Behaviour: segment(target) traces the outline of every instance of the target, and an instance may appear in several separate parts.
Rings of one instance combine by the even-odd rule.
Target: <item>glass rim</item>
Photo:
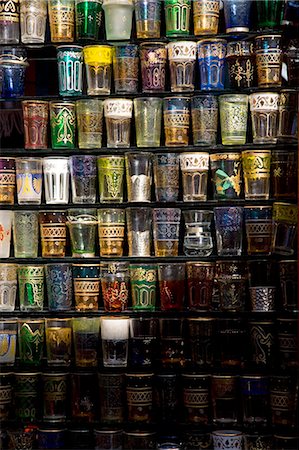
[[[206,261],[208,262],[198,261],[189,261],[185,263],[187,265],[185,266],[190,266],[194,265],[199,266],[207,266],[211,267],[215,266],[216,262],[212,262]]]
[[[100,316],[100,319],[103,320],[130,320],[130,317],[126,316]]]
[[[225,379],[229,379],[233,378],[236,379],[240,377],[240,375],[231,375],[211,374],[211,378],[218,378]]]
[[[49,101],[41,100],[30,99],[28,100],[23,100],[21,101],[22,105],[25,104],[25,105],[27,104],[34,103],[41,104],[45,104],[49,105]]]
[[[102,429],[94,429],[94,433],[111,434],[119,433],[123,433],[123,430],[121,429],[108,430],[106,429],[100,430]]]
[[[51,428],[38,428],[37,432],[48,433],[52,433],[63,432],[67,431],[67,428],[59,428],[55,429]]]
[[[60,45],[56,46],[56,48],[57,50],[63,48],[75,48],[82,49],[82,51],[84,47],[79,45],[66,44],[64,45]]]
[[[37,318],[38,319],[27,317],[29,318],[18,318],[17,321],[18,324],[23,323],[45,323],[45,318],[39,318],[41,319]]]
[[[212,431],[212,434],[216,436],[234,437],[239,437],[243,436],[243,435],[242,431],[236,430],[214,430],[216,431]]]
[[[140,377],[140,378],[151,377],[155,375],[155,373],[153,372],[146,372],[148,373],[140,372],[135,372],[133,373],[125,372],[125,376],[128,377],[137,377],[135,378]]]
[[[107,48],[112,49],[113,47],[113,45],[107,44],[92,44],[84,46],[83,45],[83,50],[90,48],[98,48],[102,49],[103,48]]]
[[[158,45],[162,47],[163,48],[165,48],[167,44],[168,43],[165,43],[157,41],[152,41],[150,42],[142,42],[140,45],[140,47],[142,47],[146,48],[146,46]]]
[[[16,324],[18,323],[18,319],[3,318],[3,320],[1,317],[0,322],[0,324],[5,323],[10,324],[8,323],[12,324]]]
[[[42,162],[44,158],[40,157],[17,157],[15,158],[14,158],[16,162],[24,162],[29,160],[30,161]]]
[[[254,38],[255,40],[267,37],[274,38],[281,38],[282,36],[282,34],[277,34],[273,33],[275,34],[261,34],[257,36]]]
[[[71,106],[75,107],[75,101],[50,101],[49,103],[50,107],[53,106]]]
[[[258,374],[254,375],[255,374],[251,375],[250,374],[248,375],[239,375],[239,378],[242,379],[246,378],[249,379],[269,379],[269,375],[256,375]]]
[[[139,431],[124,431],[124,434],[137,437],[137,436],[139,437],[152,436],[157,434],[157,432],[155,431],[143,431],[137,432]]]
[[[45,323],[52,321],[59,322],[67,321],[71,321],[73,319],[70,317],[68,318],[45,318]]]
[[[182,377],[191,378],[200,378],[198,379],[202,378],[211,377],[211,374],[209,373],[205,374],[191,373],[181,373]]]
[[[124,153],[125,157],[128,156],[136,155],[139,156],[139,155],[143,156],[147,156],[151,157],[155,154],[152,152],[143,151],[137,152],[135,151],[131,152],[129,151]]]
[[[211,43],[215,42],[219,43],[220,42],[224,44],[227,44],[227,40],[222,38],[215,38],[212,37],[208,38],[204,38],[197,41],[196,40],[197,45],[200,44],[207,43]]]
[[[39,371],[41,372],[13,372],[14,375],[20,376],[24,375],[25,376],[31,376],[35,375],[39,376],[42,375],[43,372]]]

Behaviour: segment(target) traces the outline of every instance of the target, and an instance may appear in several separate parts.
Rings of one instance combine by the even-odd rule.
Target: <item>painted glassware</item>
[[[122,43],[124,44],[119,43],[114,45],[113,52],[113,65],[114,83],[115,93],[127,93],[131,94],[137,93],[138,89],[138,82],[139,80],[138,75],[139,69],[138,46],[134,44]]]
[[[277,336],[278,338],[278,349],[281,363],[283,368],[293,368],[298,367],[297,355],[298,341],[298,324],[296,319],[278,318]]]
[[[151,256],[151,232],[152,212],[151,208],[146,208],[142,207],[136,208],[127,208],[126,211],[127,226],[128,252],[129,256]]]
[[[77,311],[84,310],[98,310],[100,291],[100,269],[99,265],[95,264],[73,264],[73,279],[74,293],[75,307]]]
[[[146,152],[139,152],[137,153],[126,153],[125,158],[126,174],[127,188],[128,202],[145,202],[147,203],[151,201],[152,168],[152,162],[153,154]]]
[[[145,39],[160,38],[161,16],[161,0],[136,0],[135,3],[135,9],[136,29],[137,39]]]
[[[218,122],[218,98],[210,93],[205,95],[201,95],[195,96],[191,98],[191,108],[192,124],[193,144],[194,146],[209,145],[216,145],[217,138]]]
[[[48,303],[48,307],[50,311],[67,311],[71,309],[72,305],[73,290],[72,273],[72,268],[71,264],[65,263],[55,263],[53,264],[46,264],[45,267],[46,283]]]
[[[12,231],[13,211],[5,210],[0,210],[0,258],[9,258],[10,256],[11,241]]]
[[[275,333],[275,326],[273,320],[267,320],[261,321],[255,320],[257,321],[249,321],[249,331],[251,347],[251,356],[253,365],[258,369],[272,368],[274,364],[276,356],[274,335]]]
[[[71,376],[71,418],[74,422],[79,421],[86,423],[91,423],[95,420],[95,416],[97,404],[97,396],[95,396],[95,389],[97,377],[95,373],[86,373],[82,372],[80,373],[72,373]],[[79,441],[77,445],[82,445],[82,442]]]
[[[71,247],[72,257],[83,258],[95,257],[96,245],[96,231],[98,223],[96,209],[86,209],[83,208],[79,209],[67,209],[67,220],[66,224],[69,231]]]
[[[236,450],[242,450],[243,446],[243,436],[242,432],[235,430],[217,430],[212,432],[212,434],[214,449],[217,450],[231,449],[232,448]]]
[[[252,424],[267,425],[269,413],[269,380],[267,376],[253,375],[246,375],[240,377],[241,402],[243,419],[245,424]]]
[[[189,92],[194,90],[194,79],[196,56],[196,42],[188,41],[179,41],[175,42],[172,42],[167,45],[168,53],[168,57],[170,69],[170,86],[172,92],[180,92],[184,91]]]
[[[150,43],[144,43],[140,44],[140,50],[141,70],[142,92],[161,92],[165,90],[165,77],[166,69],[167,53],[167,49],[166,44],[155,42]]]
[[[0,377],[0,388],[2,394],[0,400],[0,417],[1,423],[6,420],[11,418],[12,409],[13,403],[12,404],[13,396],[13,387],[14,381],[12,372],[2,372],[1,370]],[[3,439],[1,439],[1,444],[3,443]]]
[[[209,38],[209,39],[200,40],[197,44],[198,48],[198,58],[200,78],[200,89],[205,90],[220,90],[224,89],[224,82],[225,74],[224,67],[226,51],[226,40],[222,39]]]
[[[32,430],[26,429],[24,431],[20,429],[18,430],[8,430],[7,434],[8,436],[8,440],[10,448],[13,448],[17,450],[21,449],[25,447],[28,450],[32,450],[33,448],[34,443],[35,439],[35,434]]]
[[[124,170],[124,157],[122,156],[109,155],[105,156],[98,156],[97,162],[99,178],[99,194],[101,203],[123,203],[123,192]]]
[[[98,40],[99,36],[99,32],[102,20],[102,0],[76,0],[75,4],[76,20],[76,36],[78,40]]]
[[[283,311],[298,311],[297,298],[298,298],[297,265],[297,260],[286,260],[279,262],[279,284],[281,295],[281,302]]]
[[[128,317],[116,316],[107,316],[105,317],[101,317],[101,326],[100,324],[102,342],[103,362],[104,367],[111,367],[115,368],[120,367],[127,367],[128,355],[129,327],[129,323],[130,319]]]
[[[14,248],[14,256],[17,258],[36,258],[38,255],[39,227],[38,220],[38,211],[14,211],[13,222]],[[27,238],[30,236],[30,239]]]
[[[44,184],[45,186],[45,199],[47,204],[67,204],[69,199],[69,157],[44,157],[43,160]]]
[[[71,192],[72,190],[72,202],[76,204],[92,203],[96,203],[96,193],[97,173],[96,156],[88,155],[74,155],[70,157]]]
[[[19,291],[20,311],[40,311],[43,309],[44,297],[44,269],[42,265],[20,265],[18,268],[18,279]]]
[[[211,309],[211,305],[213,292],[213,288],[215,275],[215,263],[207,262],[186,262],[187,286],[187,291],[188,307],[192,310],[199,310],[207,311]]]
[[[1,78],[0,95],[3,98],[9,99],[10,98],[16,98],[24,96],[25,84],[25,78],[26,70],[29,65],[26,58],[26,50],[24,49],[16,51],[15,52],[13,48],[11,51],[0,55],[0,74]],[[0,21],[1,24],[1,18]]]
[[[73,42],[74,38],[75,7],[74,1],[70,0],[49,0],[48,2],[49,22],[50,26],[51,42],[55,43],[62,42]]]
[[[251,306],[251,310],[255,312],[268,312],[275,311],[276,290],[275,286],[255,286],[249,288],[249,293]]]
[[[137,147],[160,147],[161,131],[162,102],[162,99],[152,97],[143,97],[134,99],[134,109]]]
[[[273,92],[257,92],[250,95],[249,99],[252,123],[253,143],[257,144],[276,143],[277,141],[279,110],[279,104],[280,94]]]
[[[290,41],[289,45],[287,48],[286,53],[287,59],[288,79],[288,83],[290,87],[295,87],[298,85],[299,79],[299,45],[298,41],[294,40],[296,41]]]
[[[208,178],[209,158],[209,154],[204,152],[195,152],[193,153],[184,153],[180,155],[180,165],[182,173],[183,189],[183,202],[194,201],[207,201],[207,182]]]
[[[279,142],[287,143],[288,142],[296,142],[298,137],[298,98],[295,91],[284,89],[280,91],[279,108],[279,121],[277,137]]]
[[[66,429],[62,429],[56,426],[53,430],[53,428],[44,428],[46,429],[40,428],[38,429],[37,438],[39,448],[46,449],[59,449],[64,447],[66,443]]]
[[[224,12],[226,27],[226,33],[248,32],[250,28],[250,17],[252,1],[250,0],[224,0]]]
[[[168,97],[163,99],[163,112],[164,122],[165,142],[165,146],[169,147],[170,146],[181,147],[188,146],[189,140],[190,112],[189,104],[190,100],[185,97]]]
[[[178,208],[153,208],[153,227],[154,245],[155,255],[163,257],[168,256],[178,256],[179,235],[179,231],[181,215],[181,210]]]
[[[155,403],[157,407],[157,420],[163,423],[172,422],[176,422],[177,415],[179,411],[179,381],[180,383],[179,375],[175,373],[156,373],[154,380],[154,387]],[[149,445],[141,448],[148,449],[157,448],[157,446],[153,441],[152,445]]]
[[[245,206],[244,210],[245,224],[246,233],[247,239],[247,255],[260,254],[270,254],[271,250],[272,238],[272,206]]]
[[[238,376],[228,375],[212,375],[211,382],[212,406],[213,423],[221,426],[221,424],[226,423],[236,424],[238,420]]]
[[[22,422],[28,422],[34,423],[35,421],[40,419],[39,390],[40,388],[40,373],[36,372],[21,372],[14,374],[15,390],[15,410],[16,418]]]
[[[126,396],[128,412],[128,421],[135,424],[141,424],[151,423],[152,418],[153,414],[153,373],[142,374],[138,374],[126,374]]]
[[[271,154],[271,150],[257,151],[259,150],[250,150],[242,152],[242,166],[243,170],[244,182],[245,199],[262,200],[269,200],[270,180],[270,170]]]
[[[296,250],[294,249],[297,230],[298,216],[298,209],[296,204],[277,202],[273,203],[273,229],[272,252],[276,254],[287,256],[292,256]]]
[[[94,448],[97,449],[108,448],[112,450],[120,449],[122,446],[122,442],[123,430],[119,429],[114,429],[107,428],[103,429],[94,429],[93,431],[95,446]]]
[[[207,257],[211,255],[213,251],[213,240],[211,231],[211,227],[213,216],[213,211],[203,210],[184,210],[183,213],[185,224],[185,232],[183,244],[183,251],[185,255],[190,256],[196,256]]]
[[[50,102],[50,123],[51,131],[52,149],[71,149],[75,148],[76,130],[75,102]]]
[[[104,423],[116,424],[123,423],[124,418],[124,414],[125,404],[123,396],[124,386],[124,374],[120,373],[112,373],[106,372],[104,373],[98,373],[99,388],[99,392],[101,400],[100,405],[100,411],[101,421]]]
[[[220,303],[220,307],[221,311],[244,311],[245,305],[245,297],[246,293],[248,276],[247,271],[247,266],[245,262],[236,260],[232,261],[218,261],[216,264],[216,282],[218,283]],[[231,365],[230,361],[224,365]]]
[[[42,257],[64,257],[66,249],[66,215],[65,211],[41,211],[39,215],[40,229],[41,243]]]
[[[44,420],[52,422],[63,422],[66,418],[66,401],[68,377],[68,373],[43,373],[42,376],[43,407],[42,415]],[[56,446],[52,447],[44,446],[41,448],[57,448]]]
[[[100,250],[100,256],[114,257],[123,256],[123,248],[125,232],[125,209],[98,209],[98,230]]]
[[[240,88],[249,88],[254,86],[255,82],[255,56],[253,43],[249,41],[234,41],[227,44],[227,49],[226,60],[228,65],[228,69],[230,85],[233,88],[239,89]]]
[[[129,291],[129,270],[128,263],[116,262],[110,262],[112,263],[102,264],[100,269],[101,287],[104,306],[104,310],[110,312],[120,312],[127,309],[128,305]]]
[[[214,199],[219,200],[223,200],[240,198],[241,194],[242,182],[241,174],[242,172],[241,153],[225,153],[211,154],[210,159],[212,176],[212,180],[214,187]]]
[[[270,87],[281,86],[282,82],[281,72],[282,62],[281,35],[272,34],[274,35],[267,35],[257,36],[255,39],[255,47],[257,71],[258,87]]]
[[[84,149],[101,148],[102,144],[103,122],[103,101],[99,99],[89,99],[87,100],[80,100],[76,101],[76,114],[77,120],[78,142],[78,147]]]
[[[87,95],[93,95],[110,94],[111,86],[112,62],[112,47],[108,45],[92,45],[88,46],[85,46],[83,50],[84,60],[86,72],[87,82]]]
[[[17,192],[17,196],[18,204],[41,204],[42,184],[42,158],[16,158],[16,174]]]
[[[103,0],[103,9],[105,13],[105,24],[106,36],[107,40],[129,40],[131,35],[133,10],[134,8],[133,0]]]
[[[19,43],[19,19],[20,21],[19,12],[19,0],[3,0],[1,7],[0,20],[0,41],[4,44],[14,44]]]
[[[183,373],[182,376],[183,405],[185,421],[190,424],[202,425],[203,426],[207,425],[210,418],[210,375],[196,374],[191,374]]]
[[[195,36],[206,35],[212,35],[217,34],[219,21],[220,1],[218,0],[195,0],[193,3],[193,16],[194,32]]]
[[[44,332],[45,334],[44,319],[27,319],[25,320],[18,320],[18,333],[20,364],[23,366],[32,366],[37,367],[41,365],[43,356],[44,344]]]
[[[45,319],[46,329],[46,342],[47,362],[48,366],[69,366],[71,362],[72,336],[72,328],[71,319]]]
[[[156,298],[156,283],[157,269],[155,265],[144,264],[142,265],[130,265],[131,294],[132,296],[132,306],[134,310],[147,310],[151,311],[155,310]]]
[[[284,2],[281,0],[274,0],[270,2],[257,2],[257,25],[258,29],[271,29],[280,28],[283,12],[283,8]]]
[[[217,254],[220,256],[240,256],[242,253],[243,227],[243,208],[239,207],[235,207],[218,207],[214,208],[216,232],[217,250]]]
[[[185,264],[177,263],[168,264],[167,262],[163,264],[158,264],[158,275],[160,298],[161,310],[164,311],[175,310],[179,311],[183,310],[184,305],[185,289]]]
[[[17,290],[17,270],[18,266],[14,264],[10,264],[4,263],[6,264],[0,264],[0,311],[14,311],[15,307],[16,298]]]
[[[0,320],[0,346],[1,350],[0,359],[0,367],[5,365],[9,366],[14,365],[15,361],[17,340],[17,320],[3,319],[5,320]]]
[[[32,100],[22,101],[23,116],[24,122],[24,127],[25,149],[48,149],[48,119],[49,115],[48,111],[49,107],[49,102],[45,101]]]
[[[271,158],[271,190],[273,197],[278,200],[286,198],[296,199],[297,174],[297,162],[296,151],[284,149],[278,150],[275,149],[272,153]]]
[[[248,109],[248,96],[244,94],[232,94],[228,95],[222,95],[219,97],[220,117],[221,131],[222,145],[244,145],[246,142]]]
[[[156,319],[140,317],[139,318],[130,318],[130,340],[129,353],[130,365],[134,367],[135,370],[149,368],[155,363],[155,353],[157,349],[157,338],[158,324]]]
[[[83,47],[80,46],[70,45],[57,46],[57,57],[58,73],[59,91],[59,95],[64,97],[69,96],[73,96],[82,95],[83,85]]]
[[[138,431],[134,432],[124,432],[124,444],[125,448],[130,449],[138,448],[139,449],[155,449],[156,447],[156,433],[154,432],[141,431]]]
[[[153,165],[154,179],[156,200],[159,202],[177,202],[179,195],[179,156],[175,153],[159,153],[154,155],[153,160]]]
[[[183,328],[183,320],[180,318],[159,318],[160,338],[160,355],[161,367],[164,369],[177,369],[185,366],[185,346],[184,337],[182,332]]]
[[[75,363],[77,367],[96,367],[98,363],[99,347],[98,342],[99,344],[100,318],[98,317],[81,317],[77,318],[73,318],[72,321],[73,336],[75,359]]]
[[[189,35],[190,31],[190,22],[191,4],[191,0],[165,0],[164,5],[166,32],[166,37],[177,36],[184,36]]]
[[[15,164],[15,159],[11,158],[1,157],[0,160],[0,204],[14,204],[15,188],[16,183]]]
[[[131,124],[133,105],[133,101],[129,99],[116,98],[114,99],[108,99],[104,101],[104,114],[106,126],[107,134],[107,148],[130,148],[130,138]]]

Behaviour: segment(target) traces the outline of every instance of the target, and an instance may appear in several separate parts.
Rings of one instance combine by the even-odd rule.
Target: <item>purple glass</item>
[[[74,204],[92,203],[96,203],[96,191],[97,173],[96,156],[86,155],[76,155],[71,157],[70,165],[71,177],[72,200]]]
[[[165,90],[165,77],[167,56],[167,52],[166,45],[162,43],[145,43],[140,45],[141,72],[142,78],[142,92],[160,92]]]

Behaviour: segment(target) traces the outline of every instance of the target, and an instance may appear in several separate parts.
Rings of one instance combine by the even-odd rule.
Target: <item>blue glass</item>
[[[190,99],[186,97],[168,97],[163,100],[163,111],[165,112],[180,113],[186,113],[189,111],[189,107]]]
[[[117,58],[134,58],[138,57],[138,45],[134,44],[122,43],[118,43],[120,44],[114,44],[114,56]]]
[[[17,61],[11,62],[7,58],[5,61],[0,59],[0,87],[1,97],[7,99],[11,98],[15,98],[24,96],[24,92],[25,72],[28,65],[26,62]]]
[[[66,430],[64,429],[58,430],[60,429],[39,429],[38,432],[38,448],[43,450],[46,449],[61,449],[65,448],[66,440]]]
[[[225,66],[226,44],[226,40],[222,39],[216,39],[210,38],[198,42],[198,58],[200,78],[200,89],[205,90],[223,90],[225,81]]]
[[[262,377],[256,376],[258,377],[251,376],[245,377],[247,376],[242,376],[240,379],[241,393],[244,395],[254,396],[267,395],[269,394],[269,383],[268,378],[264,377]]]
[[[223,0],[224,6],[224,12],[226,27],[226,33],[241,32],[248,32],[250,28],[250,16],[252,1],[250,0]]]
[[[87,265],[82,264],[78,265],[73,265],[73,275],[74,283],[76,279],[91,278],[95,279],[100,277],[100,270],[99,266],[95,265]]]
[[[56,264],[47,264],[45,267],[46,281],[48,301],[48,306],[49,310],[54,311],[59,311],[70,310],[72,307],[73,287],[72,280],[72,268],[71,264],[61,263]]]

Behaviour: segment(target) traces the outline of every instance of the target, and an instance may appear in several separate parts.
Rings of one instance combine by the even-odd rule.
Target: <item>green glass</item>
[[[42,361],[44,344],[45,326],[43,319],[28,319],[24,320],[18,320],[18,334],[19,350],[20,362],[22,365],[35,366],[39,366]]]
[[[123,203],[123,190],[124,168],[124,156],[100,156],[97,161],[98,166],[99,180],[99,186],[100,202],[103,203]]]
[[[102,13],[102,0],[76,0],[76,35],[78,39],[99,40],[99,32],[101,23]]]
[[[130,276],[131,284],[132,302],[132,306],[133,310],[147,310],[151,311],[155,310],[156,298],[156,286],[157,270],[157,266],[148,264],[143,264],[141,265],[130,265]]]
[[[258,16],[257,25],[257,29],[276,29],[280,28],[281,23],[283,15],[283,11],[284,1],[282,0],[260,0],[256,2],[257,6],[257,18]]]
[[[75,106],[75,102],[50,102],[50,121],[51,131],[52,149],[60,149],[67,148],[71,149],[75,148],[76,130],[76,121]]]
[[[17,420],[28,423],[29,422],[34,422],[39,419],[40,413],[40,407],[39,409],[40,400],[39,396],[40,394],[40,373],[37,372],[31,373],[22,372],[24,373],[14,373],[15,380],[14,389],[15,409],[15,413]]]
[[[166,36],[184,36],[189,35],[190,31],[190,22],[191,4],[191,0],[165,0],[164,5],[165,14],[166,30]]]
[[[20,311],[30,311],[35,310],[39,311],[43,309],[44,295],[44,269],[42,265],[20,265],[18,269],[19,296],[20,304]]]

